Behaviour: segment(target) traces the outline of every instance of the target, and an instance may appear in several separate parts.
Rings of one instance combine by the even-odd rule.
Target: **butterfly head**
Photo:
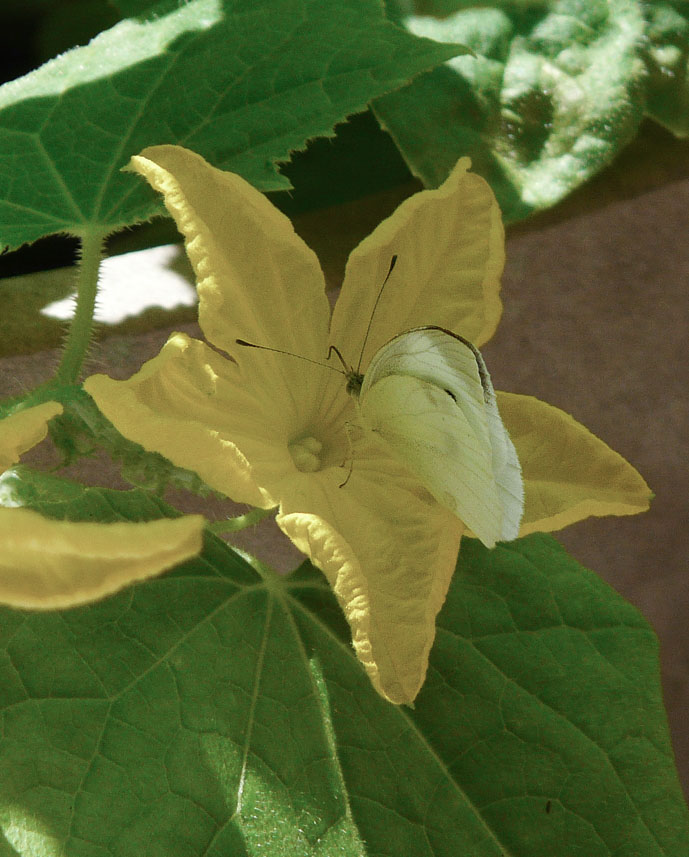
[[[352,369],[350,369],[346,374],[346,389],[347,393],[355,398],[359,397],[361,391],[364,378],[363,374]]]

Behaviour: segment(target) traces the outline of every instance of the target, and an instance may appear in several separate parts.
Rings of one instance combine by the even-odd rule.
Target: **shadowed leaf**
[[[66,857],[204,855],[377,855],[411,857],[571,857],[682,856],[689,830],[671,754],[660,694],[655,637],[638,612],[545,536],[533,536],[490,552],[468,539],[439,626],[428,679],[412,711],[385,703],[372,689],[350,646],[344,621],[321,575],[306,565],[289,578],[261,578],[220,541],[210,536],[202,556],[169,574],[88,608],[42,615],[2,610],[0,626],[2,729],[0,744],[0,786],[3,835],[17,854]]]

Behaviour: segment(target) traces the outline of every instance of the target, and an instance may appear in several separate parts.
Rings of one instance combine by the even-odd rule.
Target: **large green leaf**
[[[473,5],[453,0],[453,4],[422,3],[424,11],[448,14],[450,7],[461,10],[443,19],[411,15],[403,19],[410,31],[443,41],[459,41],[473,49],[477,57],[459,57],[422,76],[403,89],[379,99],[373,104],[376,114],[397,143],[412,171],[428,186],[441,184],[460,155],[471,155],[474,168],[491,183],[507,221],[521,218],[535,210],[551,206],[611,161],[620,149],[634,137],[644,113],[645,66],[638,51],[643,39],[644,21],[639,4],[628,0],[561,0],[550,3],[526,3],[516,0]]]
[[[646,46],[650,74],[647,111],[652,117],[680,137],[689,137],[689,0],[651,0],[643,5],[648,20]]]
[[[111,6],[118,10],[123,17],[132,17],[145,14],[150,11],[152,7],[159,5],[156,0],[109,0]]]
[[[595,576],[574,563],[550,537],[535,536],[490,552],[468,539],[439,626],[428,679],[413,711],[389,705],[374,693],[353,654],[342,617],[322,577],[307,565],[288,578],[258,575],[225,545],[210,536],[203,555],[173,572],[90,607],[49,614],[2,611],[0,625],[2,727],[0,742],[0,822],[10,854],[35,857],[197,857],[376,855],[380,857],[572,857],[684,856],[689,829],[673,765],[659,689],[656,640],[641,616]],[[117,514],[127,516],[119,498]]]
[[[285,615],[258,574],[214,536],[208,535],[202,556],[160,580],[158,588],[134,588],[89,608],[42,614],[3,610],[1,623],[0,690],[6,741],[0,741],[0,824],[6,843],[24,857],[120,855],[163,857],[203,854],[209,857],[273,852],[289,855],[362,855],[318,690]],[[165,505],[140,491],[82,490],[74,484],[29,473],[14,495],[54,518],[140,521],[171,513]]]
[[[34,17],[35,34],[33,39],[36,58],[36,66],[78,45],[84,45],[102,31],[115,25],[122,18],[107,0],[54,0],[41,14]]]
[[[147,218],[161,211],[160,199],[135,176],[120,171],[131,156],[150,144],[179,143],[199,152],[214,164],[238,172],[263,190],[289,188],[289,182],[276,171],[276,161],[285,161],[311,137],[333,134],[333,126],[350,114],[363,110],[370,99],[404,85],[412,76],[458,53],[458,48],[416,38],[386,19],[376,0],[193,0],[161,16],[124,20],[86,45],[68,52],[28,75],[0,88],[0,244],[13,247],[47,234],[63,231],[79,234],[87,227],[109,230]]]

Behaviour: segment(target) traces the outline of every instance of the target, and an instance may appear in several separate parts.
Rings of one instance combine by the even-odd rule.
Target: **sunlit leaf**
[[[285,161],[310,138],[333,134],[333,126],[350,114],[363,110],[370,99],[404,85],[413,75],[457,54],[458,48],[416,38],[385,19],[380,4],[374,0],[265,0],[249,3],[238,0],[192,0],[162,15],[124,20],[83,47],[68,52],[30,74],[0,88],[0,243],[12,247],[61,230],[77,234],[88,224],[109,230],[147,218],[163,209],[153,192],[134,176],[120,172],[131,156],[150,144],[178,142],[201,153],[214,164],[238,172],[263,190],[287,189],[290,183],[277,172],[276,162]]]
[[[689,0],[653,0],[644,4],[644,10],[648,20],[646,45],[650,75],[648,90],[648,114],[680,137],[689,136]]]
[[[375,101],[374,111],[399,146],[412,171],[431,187],[442,182],[459,156],[471,155],[474,169],[487,179],[497,195],[506,220],[515,220],[555,203],[611,161],[619,150],[634,137],[643,115],[645,67],[638,50],[643,36],[644,21],[639,4],[625,0],[593,0],[584,4],[576,0],[531,4],[516,0],[470,7],[455,0],[452,15],[448,4],[423,3],[423,11],[450,15],[443,19],[411,15],[403,19],[410,31],[443,41],[459,41],[474,50],[476,57],[457,57],[398,91]]]

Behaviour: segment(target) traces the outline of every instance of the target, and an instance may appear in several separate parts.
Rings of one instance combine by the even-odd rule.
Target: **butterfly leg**
[[[361,429],[361,427],[355,423],[350,421],[345,421],[345,431],[347,438],[348,450],[348,454],[343,461],[341,466],[344,467],[348,459],[349,461],[349,468],[348,473],[345,479],[338,487],[342,488],[346,486],[352,474],[354,461],[353,448],[354,445],[353,438],[355,431]]]

